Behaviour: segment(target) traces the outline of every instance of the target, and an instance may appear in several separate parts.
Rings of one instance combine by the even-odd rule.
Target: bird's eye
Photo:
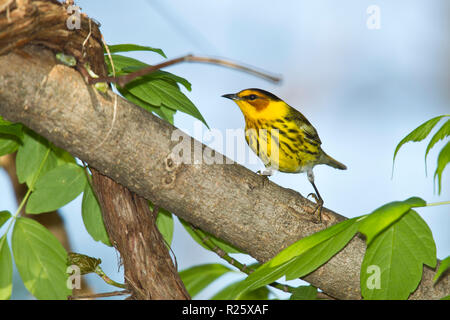
[[[252,94],[248,96],[248,100],[256,100],[257,98],[258,97],[254,94]]]

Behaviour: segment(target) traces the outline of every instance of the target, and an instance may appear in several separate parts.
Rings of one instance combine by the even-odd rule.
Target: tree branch
[[[125,272],[125,278],[134,299],[158,300],[191,299],[178,275],[162,237],[156,226],[156,214],[150,210],[148,202],[112,180],[103,176],[94,169],[91,169],[93,176],[93,182],[96,187],[96,192],[102,207],[103,218],[111,241],[121,254]]]
[[[21,122],[98,170],[134,192],[206,231],[229,242],[262,262],[268,260],[281,250],[299,239],[345,219],[344,217],[324,208],[323,219],[326,224],[315,224],[312,215],[315,205],[295,191],[283,188],[271,182],[262,186],[260,176],[237,164],[192,165],[175,163],[170,155],[172,148],[179,142],[170,140],[175,127],[140,108],[119,97],[117,108],[117,119],[108,139],[98,148],[99,142],[109,130],[113,112],[113,93],[102,94],[84,82],[81,75],[73,69],[57,64],[53,53],[45,48],[27,48],[28,57],[12,53],[0,57],[0,114],[10,121]],[[360,299],[359,272],[365,249],[364,241],[356,236],[346,247],[329,261],[304,279],[328,294],[339,299]],[[445,276],[434,286],[432,279],[435,271],[424,266],[423,280],[411,298],[416,299],[437,299],[449,294],[449,277]],[[195,142],[204,150],[205,146]]]

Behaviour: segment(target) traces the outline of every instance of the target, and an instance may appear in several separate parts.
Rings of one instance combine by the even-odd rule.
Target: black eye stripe
[[[258,96],[254,94],[251,94],[245,97],[246,98],[249,100],[255,100],[259,97]]]

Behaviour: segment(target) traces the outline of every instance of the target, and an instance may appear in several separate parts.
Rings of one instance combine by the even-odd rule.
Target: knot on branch
[[[180,167],[181,163],[175,159],[173,154],[171,152],[166,158],[164,163],[166,171],[171,172],[175,171]]]
[[[167,157],[165,158],[164,163],[164,167],[167,173],[167,174],[163,176],[162,181],[164,188],[170,188],[174,186],[176,180],[177,174],[182,165],[182,162],[176,160],[176,157],[174,157],[173,153],[169,153]]]

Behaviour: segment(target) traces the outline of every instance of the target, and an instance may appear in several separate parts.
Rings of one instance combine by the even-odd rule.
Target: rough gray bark
[[[29,58],[13,53],[0,57],[0,115],[11,121],[21,122],[98,170],[139,195],[156,203],[193,224],[227,241],[261,261],[266,261],[288,245],[301,238],[346,218],[325,208],[322,216],[327,225],[314,223],[312,217],[314,204],[292,190],[283,188],[271,182],[262,186],[260,176],[237,164],[219,165],[199,165],[176,164],[169,154],[178,141],[171,141],[171,134],[176,128],[119,97],[117,105],[117,119],[110,134],[102,144],[112,122],[115,96],[110,92],[105,96],[86,84],[79,73],[65,66],[56,64],[53,53],[41,48],[28,48]],[[329,261],[304,279],[333,297],[344,299],[360,299],[359,271],[365,248],[364,241],[356,236],[346,247]],[[422,282],[411,298],[416,299],[438,299],[450,293],[448,275],[434,286],[432,280],[435,271],[425,267]],[[198,142],[199,148],[205,148]]]

